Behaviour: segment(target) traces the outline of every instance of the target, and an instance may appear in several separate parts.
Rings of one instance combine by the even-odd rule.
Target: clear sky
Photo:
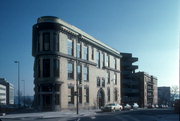
[[[38,17],[50,15],[51,16],[56,16],[69,23],[79,28],[110,46],[122,52],[127,52],[132,53],[134,57],[138,57],[139,61],[135,63],[139,66],[138,71],[144,71],[158,78],[158,86],[166,86],[179,85],[179,45],[180,15],[179,17],[180,10],[178,7],[180,4],[179,0],[0,0],[0,73],[0,77],[6,78],[9,82],[13,83],[17,88],[17,65],[12,61],[19,60],[21,65],[20,66],[21,80],[26,80],[26,95],[34,95],[33,88],[34,88],[33,79],[33,63],[34,59],[31,54],[32,48],[32,27],[36,22]]]

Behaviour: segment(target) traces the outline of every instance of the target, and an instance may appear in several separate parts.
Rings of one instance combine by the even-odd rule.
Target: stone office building
[[[74,26],[67,23],[56,17],[49,16],[46,16],[38,18],[37,23],[33,27],[33,39],[32,54],[35,58],[34,63],[34,79],[35,89],[34,87],[35,95],[35,105],[37,109],[44,110],[52,110],[71,109],[75,109],[77,101],[76,91],[78,90],[79,95],[78,96],[79,108],[98,108],[108,103],[121,103],[120,80],[120,52],[110,47]]]

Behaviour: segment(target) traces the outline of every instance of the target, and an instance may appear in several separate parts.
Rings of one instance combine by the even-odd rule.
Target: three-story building
[[[99,108],[107,103],[121,103],[120,80],[120,60],[121,56],[119,52],[91,36],[74,26],[67,23],[60,19],[56,17],[49,16],[46,16],[38,18],[37,23],[33,27],[33,41],[32,54],[35,58],[34,63],[34,79],[35,89],[34,87],[35,95],[35,104],[38,109],[43,110],[51,110],[72,109],[76,108],[77,100],[79,103],[79,107],[88,109],[91,108]],[[78,92],[78,96],[76,95]]]

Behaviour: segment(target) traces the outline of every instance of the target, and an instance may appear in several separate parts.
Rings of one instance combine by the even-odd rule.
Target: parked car
[[[130,110],[131,109],[131,105],[127,104],[124,106],[124,110]]]
[[[156,103],[155,108],[159,108],[159,107]]]
[[[155,106],[150,104],[146,106],[148,107],[146,108],[155,108]]]
[[[139,105],[136,103],[135,102],[132,106],[134,110],[135,109],[139,108]]]
[[[116,110],[121,111],[123,108],[121,105],[113,103],[105,105],[103,108],[100,109],[103,111],[111,111],[115,112]]]

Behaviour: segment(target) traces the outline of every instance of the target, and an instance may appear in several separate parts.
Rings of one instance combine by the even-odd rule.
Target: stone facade
[[[43,110],[53,110],[72,109],[76,108],[77,94],[78,92],[78,97],[79,107],[88,109],[93,108],[99,108],[104,105],[108,103],[121,103],[120,80],[120,60],[121,56],[119,52],[115,50],[98,40],[91,36],[74,26],[67,23],[56,17],[46,16],[38,19],[38,23],[33,26],[33,41],[32,54],[35,58],[34,65],[34,79],[35,89],[34,87],[35,95],[35,105],[38,109]]]

